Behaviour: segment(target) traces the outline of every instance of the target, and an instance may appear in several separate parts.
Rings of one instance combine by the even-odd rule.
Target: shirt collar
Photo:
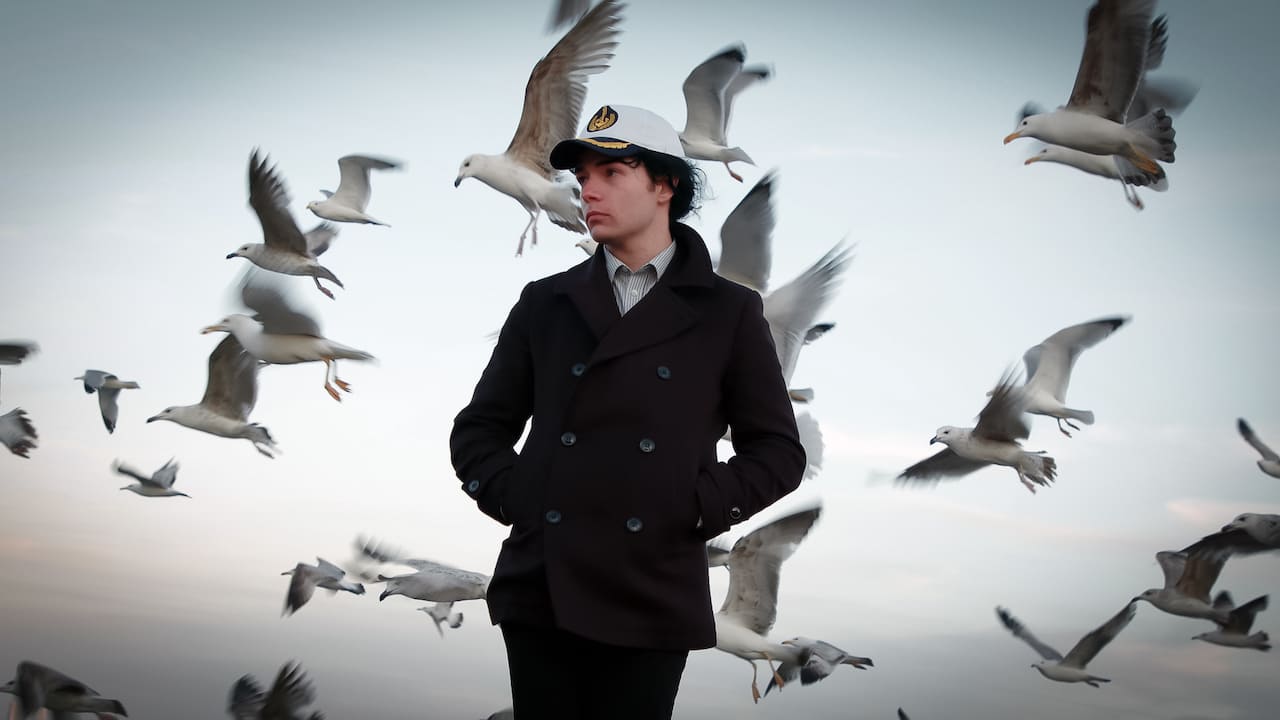
[[[667,247],[652,258],[636,272],[642,271],[647,267],[652,267],[660,279],[675,255],[676,244],[673,240]],[[625,268],[631,272],[627,267],[610,252],[607,246],[601,244],[600,248],[604,253],[604,259],[608,277],[613,280],[620,268]]]

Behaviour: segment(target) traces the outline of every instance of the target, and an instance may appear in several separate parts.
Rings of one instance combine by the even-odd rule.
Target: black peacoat
[[[487,515],[513,528],[501,548],[487,596],[492,622],[515,621],[555,626],[596,641],[628,647],[686,650],[710,647],[716,642],[705,543],[798,487],[806,461],[759,294],[714,274],[705,244],[691,228],[674,223],[675,256],[655,287],[623,317],[619,314],[601,252],[569,270],[528,284],[510,313],[469,404],[456,417],[450,439],[452,461],[463,488]],[[735,455],[726,462],[717,462],[716,443],[731,426]],[[513,449],[531,417],[531,429],[519,453]]]

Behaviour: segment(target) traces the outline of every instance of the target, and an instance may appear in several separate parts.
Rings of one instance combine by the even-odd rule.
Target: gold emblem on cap
[[[588,132],[596,132],[607,129],[615,124],[618,118],[618,114],[610,107],[606,105],[601,107],[592,117],[587,126]]]

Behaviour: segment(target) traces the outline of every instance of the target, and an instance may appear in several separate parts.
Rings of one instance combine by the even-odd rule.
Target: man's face
[[[575,173],[581,188],[586,223],[593,240],[607,245],[625,240],[645,231],[656,222],[667,225],[668,208],[672,193],[667,182],[654,183],[644,166],[628,159],[616,159],[584,150]]]

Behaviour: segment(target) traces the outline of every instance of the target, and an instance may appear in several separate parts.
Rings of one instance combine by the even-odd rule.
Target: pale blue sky
[[[293,618],[280,619],[288,567],[318,554],[341,564],[356,533],[371,533],[423,555],[488,573],[504,533],[460,493],[447,458],[446,436],[491,350],[488,342],[524,283],[580,261],[573,235],[542,221],[540,245],[512,258],[526,216],[515,202],[473,180],[451,187],[463,156],[507,147],[531,66],[551,47],[545,3],[479,3],[464,8],[417,2],[163,3],[66,0],[0,3],[0,337],[37,340],[41,354],[3,374],[0,411],[23,406],[41,435],[30,460],[0,455],[0,677],[23,658],[49,663],[124,701],[134,719],[221,718],[230,684],[244,672],[266,681],[290,657],[304,664],[328,717],[481,718],[508,702],[501,636],[474,602],[462,628],[440,639],[412,600],[319,596]],[[1233,422],[1244,415],[1273,446],[1280,443],[1275,226],[1277,89],[1274,4],[1163,2],[1171,38],[1162,73],[1199,83],[1199,97],[1176,122],[1179,146],[1167,193],[1142,192],[1148,209],[1134,213],[1115,184],[1055,166],[1023,166],[1030,144],[1000,145],[1024,101],[1063,102],[1078,62],[1087,3],[682,3],[636,0],[627,8],[613,69],[590,80],[587,111],[607,102],[647,106],[683,126],[682,79],[697,62],[739,40],[777,76],[740,96],[729,137],[757,160],[740,186],[718,165],[705,165],[713,194],[695,223],[715,252],[720,221],[767,168],[780,171],[773,285],[789,280],[845,236],[859,244],[841,293],[825,314],[839,326],[802,355],[794,384],[813,387],[828,450],[825,471],[760,520],[821,496],[825,516],[784,569],[775,637],[817,636],[877,662],[751,705],[747,663],[714,650],[691,655],[675,717],[890,718],[900,704],[916,719],[1261,718],[1280,701],[1280,657],[1190,642],[1206,625],[1147,607],[1090,668],[1116,681],[1101,689],[1048,682],[1028,667],[1037,657],[996,624],[997,603],[1063,650],[1161,577],[1153,553],[1181,547],[1244,511],[1280,512],[1280,485],[1258,471]],[[225,315],[241,262],[223,256],[261,234],[247,203],[246,162],[255,146],[277,160],[301,225],[312,223],[303,205],[337,182],[336,157],[357,151],[404,159],[406,171],[375,175],[372,211],[392,228],[345,227],[325,262],[347,285],[332,303],[298,281],[330,337],[378,355],[378,365],[343,364],[355,392],[338,405],[322,392],[320,366],[266,368],[253,418],[271,429],[284,454],[269,462],[247,445],[144,419],[167,406],[198,401],[214,339],[196,331]],[[1001,371],[1058,328],[1115,313],[1135,320],[1080,359],[1068,398],[1099,421],[1069,441],[1038,417],[1029,444],[1058,458],[1059,483],[1033,497],[1003,468],[928,490],[899,490],[883,480],[924,456],[937,426],[968,424]],[[113,458],[152,470],[174,455],[187,499],[149,500],[118,491]],[[94,400],[71,379],[93,366],[142,384],[123,394],[117,433],[104,433]],[[1219,582],[1241,601],[1278,588],[1276,557],[1231,561]],[[727,578],[712,572],[717,607]],[[1268,612],[1257,627],[1280,631]]]

